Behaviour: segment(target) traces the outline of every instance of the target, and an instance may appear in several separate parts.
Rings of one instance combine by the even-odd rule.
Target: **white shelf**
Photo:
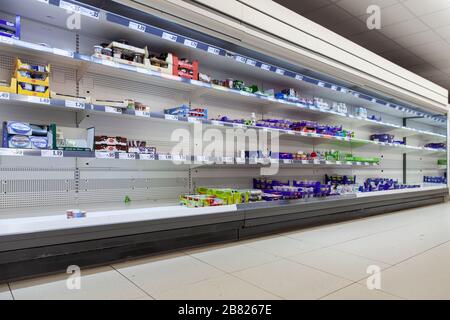
[[[319,109],[314,106],[291,102],[257,94],[253,94],[192,80],[181,78],[171,75],[163,74],[146,69],[133,66],[104,60],[90,56],[83,55],[55,48],[50,48],[18,40],[11,39],[6,42],[0,40],[0,47],[8,51],[17,55],[24,54],[29,54],[43,59],[52,63],[61,63],[81,69],[85,72],[89,72],[123,78],[123,71],[127,71],[127,79],[139,82],[147,83],[183,91],[190,92],[192,97],[199,97],[206,95],[218,98],[222,97],[237,103],[252,104],[263,106],[272,105],[289,109],[315,114],[320,114],[332,117],[337,117],[342,124],[352,124],[361,127],[376,127],[388,131],[393,131],[400,136],[405,137],[416,135],[426,135],[442,141],[447,137],[438,133],[401,126],[389,123],[380,122],[344,114]]]
[[[180,206],[157,207],[134,209],[100,211],[88,212],[86,218],[74,219],[67,219],[65,211],[48,213],[41,216],[22,218],[0,219],[0,236],[7,236],[58,230],[75,229],[89,227],[148,221],[159,220],[174,218],[199,216],[219,213],[234,212],[238,211],[236,205],[227,206],[200,208],[188,208]]]
[[[170,121],[163,113],[140,113],[126,109],[122,112],[110,112],[110,109],[104,106],[85,103],[74,105],[64,100],[48,99],[44,99],[14,94],[4,93],[0,102],[7,104],[33,107],[37,106],[52,109],[65,110],[75,112],[92,112],[101,113],[106,116],[127,117],[132,117],[136,119],[155,121],[162,121],[180,124],[181,125],[193,125],[196,123],[213,126],[217,128],[224,128],[236,127],[235,124],[211,120],[193,119],[174,117],[170,117]],[[371,145],[403,153],[422,153],[425,155],[442,155],[446,153],[446,150],[436,150],[427,148],[396,144],[379,142],[355,138],[348,138],[287,130],[283,130],[253,126],[239,125],[238,128],[271,131],[276,132],[283,136],[295,137],[297,139],[311,142],[315,142],[318,140],[323,142],[332,141],[340,143],[344,146],[351,147],[371,146]]]

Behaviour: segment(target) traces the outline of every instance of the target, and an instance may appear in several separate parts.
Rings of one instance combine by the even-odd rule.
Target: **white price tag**
[[[320,81],[319,81],[317,85],[320,87],[325,87],[325,83]]]
[[[57,48],[54,48],[53,51],[54,54],[67,57],[74,58],[74,53],[69,51]]]
[[[136,70],[138,73],[147,74],[149,74],[149,70],[141,67],[137,67]]]
[[[108,106],[103,107],[105,108],[105,112],[109,113],[122,114],[121,110],[117,108]]]
[[[176,35],[171,34],[164,32],[163,31],[162,38],[168,40],[172,42],[176,42],[178,38]]]
[[[182,155],[173,155],[172,157],[173,161],[186,161],[186,156]]]
[[[101,159],[115,159],[116,157],[116,156],[115,152],[96,152],[95,154],[96,158]]]
[[[220,49],[219,49],[212,47],[208,47],[207,52],[215,55],[219,55],[220,53]]]
[[[152,154],[139,154],[139,159],[141,160],[150,161],[155,160],[155,156]]]
[[[360,97],[360,94],[355,92],[354,91],[353,96],[358,97]]]
[[[243,124],[239,123],[233,123],[233,127],[236,128],[242,128],[242,129],[247,127]]]
[[[336,165],[342,165],[342,162],[340,161],[336,161]]]
[[[244,158],[236,158],[236,163],[239,164],[245,164],[246,163],[246,159]]]
[[[284,75],[285,74],[285,70],[277,68],[276,71],[277,74]]]
[[[102,64],[106,66],[112,67],[116,67],[118,66],[117,63],[111,60],[106,59],[102,59],[101,61],[101,65]]]
[[[296,132],[294,131],[290,130],[285,132],[287,132],[287,134],[292,135],[296,135]]]
[[[146,26],[132,21],[130,21],[129,24],[129,28],[140,32],[145,32],[146,30]]]
[[[356,165],[360,166],[362,163],[360,162],[356,162]]]
[[[70,108],[83,109],[84,111],[85,107],[85,103],[78,102],[76,101],[66,100],[65,102],[65,106]]]
[[[348,93],[348,90],[346,88],[342,88],[341,87],[340,92],[344,93]]]
[[[22,156],[24,155],[24,151],[21,149],[1,149],[0,151],[0,155],[9,156]]]
[[[222,160],[222,162],[227,163],[234,163],[234,159],[231,157],[223,157]]]
[[[249,59],[247,59],[246,64],[254,67],[256,66],[256,61]]]
[[[212,125],[217,126],[222,126],[222,128],[225,124],[223,122],[215,120],[212,120],[211,123]]]
[[[61,150],[42,150],[41,152],[41,156],[44,157],[56,158],[60,158],[64,157],[64,152]]]
[[[313,162],[315,165],[319,165],[320,164],[320,160],[315,159]]]
[[[271,69],[271,67],[270,66],[266,64],[262,64],[261,67],[261,69],[268,71],[272,70]]]
[[[172,156],[170,155],[159,155],[158,159],[161,160],[166,161],[170,161],[172,160]]]
[[[192,117],[189,117],[188,120],[189,123],[197,124],[201,124],[202,123],[201,119],[196,118]]]
[[[165,114],[165,119],[167,120],[176,121],[180,120],[177,118],[179,117],[175,115]]]
[[[372,100],[372,103],[376,103],[377,101],[377,99],[376,98],[372,98],[371,102]]]
[[[333,85],[331,87],[332,90],[337,91],[337,86]]]
[[[146,111],[142,111],[139,110],[135,111],[135,115],[139,117],[141,117],[150,118],[151,116],[150,112]]]
[[[301,163],[305,165],[310,163],[310,161],[308,160],[301,160]]]
[[[236,56],[235,59],[236,61],[242,63],[246,63],[246,58],[245,58],[241,56]]]
[[[292,164],[293,162],[293,160],[289,159],[284,159],[283,162],[285,164]]]
[[[186,46],[196,49],[198,47],[198,43],[196,41],[188,40],[190,39],[185,39],[184,44]]]
[[[45,4],[49,4],[49,0],[37,0],[37,1]]]
[[[134,153],[119,153],[119,159],[126,160],[136,160],[136,154]]]
[[[28,97],[28,102],[32,103],[45,104],[49,105],[50,103],[50,99],[46,98],[37,97],[31,96]]]
[[[301,75],[296,75],[295,78],[297,80],[301,80],[299,81],[303,80],[303,76]]]
[[[240,91],[240,94],[244,96],[253,96],[253,94],[245,91]]]
[[[3,43],[11,45],[13,44],[13,39],[9,37],[0,36],[0,42]]]
[[[207,160],[205,156],[196,156],[196,158],[195,156],[196,162],[201,163],[206,162]]]
[[[10,93],[6,92],[0,92],[0,99],[3,100],[10,100]]]
[[[70,3],[66,1],[62,0],[60,0],[60,2],[59,7],[68,11],[78,13],[92,18],[99,19],[99,12],[85,7]]]

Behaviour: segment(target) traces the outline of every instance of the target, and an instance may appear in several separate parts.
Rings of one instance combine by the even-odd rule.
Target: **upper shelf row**
[[[215,97],[223,97],[241,103],[253,103],[261,105],[274,105],[285,108],[329,116],[338,117],[340,123],[354,128],[365,127],[392,133],[399,137],[420,136],[426,136],[441,141],[446,141],[446,135],[433,132],[370,119],[349,114],[323,110],[313,105],[309,105],[287,101],[259,94],[255,94],[197,81],[157,72],[127,64],[97,58],[63,50],[56,48],[52,48],[19,40],[0,37],[0,48],[5,51],[9,51],[16,54],[20,53],[38,57],[45,60],[77,67],[85,71],[119,77],[123,77],[123,70],[128,72],[127,79],[148,83],[189,92],[191,97],[206,95],[211,95]]]
[[[347,87],[292,71],[281,67],[239,54],[234,53],[214,45],[167,31],[138,21],[134,21],[127,18],[73,1],[53,0],[44,0],[32,6],[36,13],[44,7],[42,3],[52,5],[46,9],[50,15],[52,10],[68,10],[76,12],[92,19],[87,25],[84,21],[83,30],[91,31],[103,28],[109,31],[108,34],[112,36],[117,33],[116,29],[125,29],[131,33],[139,34],[136,38],[143,36],[149,36],[167,46],[180,46],[190,50],[200,50],[214,62],[214,59],[225,58],[226,67],[231,60],[233,65],[239,65],[234,68],[247,69],[259,75],[264,73],[272,79],[291,81],[310,87],[315,87],[314,91],[323,93],[323,97],[333,97],[338,102],[352,102],[356,105],[369,106],[377,110],[403,118],[421,119],[436,126],[445,127],[447,121],[445,117],[416,110],[412,107],[393,102],[391,99],[384,100],[358,91],[351,87]],[[68,57],[79,61],[99,63],[90,57],[55,48],[50,48],[12,39],[1,38],[0,41],[12,45],[17,48],[26,48],[31,49],[38,53],[51,53]],[[149,73],[132,66],[110,66],[126,69],[140,73]],[[268,98],[266,100],[271,103],[283,103],[288,106],[292,104]],[[189,82],[188,84],[198,87],[209,87],[202,83]],[[149,78],[136,77],[140,80],[148,82]],[[251,98],[265,99],[254,94]],[[95,66],[91,65],[88,67],[92,70]],[[121,76],[117,72],[111,71],[116,75]],[[107,72],[104,68],[100,72]],[[173,87],[173,84],[164,83]]]

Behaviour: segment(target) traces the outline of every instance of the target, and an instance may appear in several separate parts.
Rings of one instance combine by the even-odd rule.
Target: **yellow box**
[[[27,64],[22,63],[20,59],[18,58],[16,59],[15,68],[15,76],[17,80],[17,82],[21,83],[26,83],[41,86],[49,87],[50,85],[50,75],[51,65],[46,65],[46,67],[47,71],[45,72],[30,70],[29,65]],[[31,79],[26,77],[22,76],[19,71],[24,71],[36,74],[42,74],[46,76],[46,79],[44,80]]]
[[[45,98],[50,98],[50,90],[48,87],[44,93],[32,91],[22,89],[22,87],[21,86],[17,86],[17,93],[23,95],[38,97]]]
[[[12,78],[11,81],[10,86],[0,86],[0,92],[5,92],[15,94],[17,93],[17,80],[14,78]]]

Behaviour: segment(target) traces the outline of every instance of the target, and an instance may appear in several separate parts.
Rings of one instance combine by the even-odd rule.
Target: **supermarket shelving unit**
[[[0,149],[0,282],[63,270],[69,265],[89,266],[167,250],[212,242],[232,240],[287,228],[365,216],[441,202],[448,196],[448,186],[425,185],[421,188],[292,201],[256,203],[210,208],[182,208],[176,204],[179,194],[194,192],[197,186],[252,188],[252,178],[261,176],[260,169],[276,162],[281,167],[276,179],[306,178],[322,181],[325,174],[356,175],[360,183],[367,177],[390,177],[409,184],[422,184],[423,175],[445,175],[448,166],[438,166],[437,159],[447,159],[447,150],[436,150],[423,147],[428,142],[447,142],[447,113],[393,97],[378,90],[369,90],[343,78],[338,79],[308,69],[301,65],[230,43],[142,12],[137,16],[145,18],[145,22],[118,15],[118,11],[136,17],[135,12],[122,4],[113,2],[102,9],[74,1],[5,0],[0,10],[8,19],[21,15],[21,40],[0,36],[0,75],[5,78],[11,74],[15,57],[20,57],[25,62],[52,64],[51,89],[69,95],[94,97],[100,99],[135,99],[149,104],[151,112],[128,110],[118,112],[106,106],[65,100],[32,97],[10,93],[0,93],[0,119],[85,128],[95,127],[97,133],[146,140],[160,152],[155,159],[147,155],[110,153]],[[138,47],[147,45],[155,52],[172,51],[180,56],[200,60],[200,71],[221,79],[232,77],[266,89],[298,88],[305,97],[319,96],[327,101],[345,102],[349,108],[348,114],[320,110],[315,107],[166,75],[133,66],[105,61],[92,56],[94,44],[125,38]],[[280,135],[280,151],[287,152],[334,149],[368,157],[382,157],[380,164],[339,161],[271,160],[225,155],[210,158],[196,155],[191,144],[186,147],[193,152],[182,156],[169,154],[176,142],[169,139],[174,130],[183,128],[192,132],[202,123],[202,130],[213,128],[221,132],[227,129],[245,130],[250,128]],[[304,119],[343,126],[356,132],[355,139],[231,124],[210,119],[225,115],[235,118],[249,118],[252,112],[260,118]],[[163,110],[182,104],[209,108],[210,120],[203,120],[165,116]],[[406,145],[369,141],[371,133],[392,133],[399,139],[405,139]],[[86,219],[66,220],[65,209],[81,207],[89,212]],[[81,29],[67,30],[66,21],[71,14],[67,8],[81,15]],[[355,107],[366,107],[372,115],[382,116],[381,122],[355,116]],[[132,199],[131,204],[123,204],[125,195]]]

